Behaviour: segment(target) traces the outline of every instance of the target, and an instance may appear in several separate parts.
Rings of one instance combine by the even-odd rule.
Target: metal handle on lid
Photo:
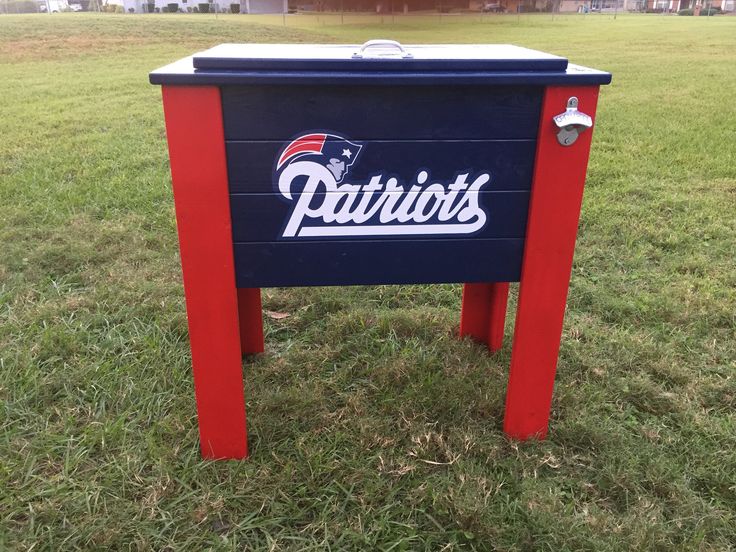
[[[381,49],[385,52],[377,54],[377,57],[384,57],[400,55],[401,58],[413,58],[412,54],[405,49],[399,42],[393,40],[381,39],[374,39],[364,43],[357,52],[353,53],[352,58],[357,59],[361,59],[365,57],[369,49]],[[394,51],[386,51],[390,49]]]

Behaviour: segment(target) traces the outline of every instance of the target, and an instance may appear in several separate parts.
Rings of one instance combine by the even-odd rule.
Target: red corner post
[[[238,299],[235,280],[225,147],[220,92],[217,87],[181,86],[163,86],[163,98],[187,311],[202,456],[214,459],[243,458],[248,455],[239,327]]]
[[[509,436],[520,439],[546,437],[569,282],[592,134],[592,129],[582,133],[572,145],[565,147],[558,143],[553,117],[565,111],[568,99],[575,95],[579,100],[579,110],[595,118],[599,86],[569,87],[552,87],[546,89],[542,109],[519,293],[518,305],[506,402],[504,429]]]
[[[477,341],[487,344],[490,351],[494,352],[500,349],[502,345],[506,315],[509,286],[508,282],[499,282],[495,283],[468,283],[463,286],[460,327],[460,337],[468,336]]]
[[[237,292],[238,297],[239,320],[241,348],[242,355],[247,355],[260,353],[264,352],[264,343],[262,313],[261,291],[260,288],[238,288]]]

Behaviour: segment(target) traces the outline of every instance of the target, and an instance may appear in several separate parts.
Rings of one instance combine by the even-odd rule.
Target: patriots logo
[[[293,161],[304,158],[310,161],[318,163],[330,171],[334,177],[336,183],[340,183],[346,176],[350,167],[355,163],[360,153],[362,146],[349,141],[345,138],[337,135],[324,133],[309,133],[295,139],[284,148],[277,162],[277,172]]]
[[[484,227],[488,216],[479,203],[479,191],[492,179],[489,172],[458,171],[453,181],[445,183],[430,181],[430,173],[426,168],[409,172],[415,176],[407,181],[402,181],[393,173],[376,166],[367,181],[343,181],[357,161],[363,147],[337,134],[317,131],[312,131],[295,138],[282,148],[275,164],[274,185],[283,199],[293,204],[280,237],[293,238],[472,234]]]

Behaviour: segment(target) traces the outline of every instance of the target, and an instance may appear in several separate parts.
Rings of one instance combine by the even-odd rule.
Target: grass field
[[[0,16],[0,475],[0,550],[29,550],[734,550],[736,537],[736,17],[684,18],[655,16],[414,18],[346,20],[321,17],[252,19],[234,16],[103,16]],[[291,316],[266,320],[267,353],[244,364],[252,456],[248,462],[202,462],[199,455],[186,326],[159,88],[147,84],[147,71],[196,50],[225,41],[360,41],[379,36],[410,42],[509,42],[554,52],[614,73],[614,83],[602,91],[561,352],[549,440],[519,444],[504,439],[501,428],[509,345],[491,358],[480,345],[457,339],[460,286],[341,288],[264,290],[264,308]]]

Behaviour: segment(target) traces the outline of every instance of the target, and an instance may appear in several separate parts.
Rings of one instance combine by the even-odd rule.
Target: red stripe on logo
[[[303,136],[295,140],[287,146],[278,161],[277,168],[280,168],[287,160],[300,153],[310,152],[319,153],[321,152],[326,138],[326,134],[312,134]]]

